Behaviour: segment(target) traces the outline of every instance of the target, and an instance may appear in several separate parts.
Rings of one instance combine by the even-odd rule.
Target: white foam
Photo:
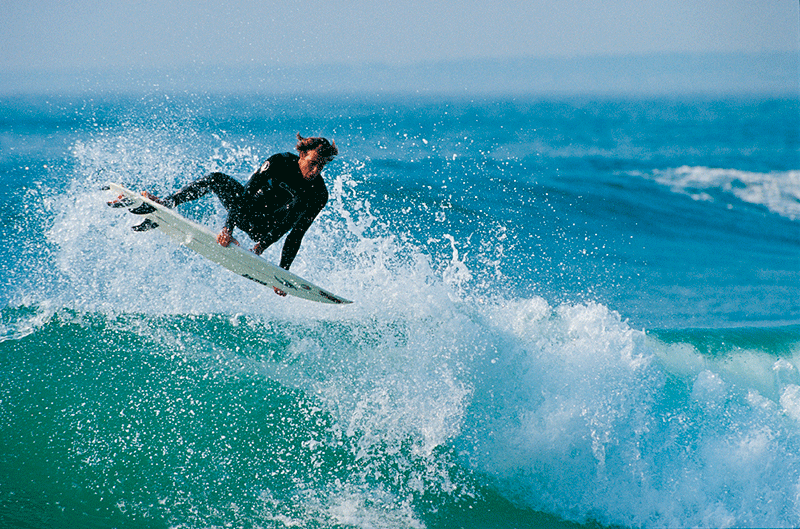
[[[482,367],[489,375],[478,378],[460,446],[474,466],[501,482],[509,494],[533,507],[580,521],[593,519],[607,524],[711,527],[791,525],[800,513],[798,500],[800,428],[797,422],[800,399],[793,359],[777,359],[762,352],[742,351],[717,359],[705,357],[686,343],[668,347],[629,327],[613,312],[597,304],[548,306],[540,300],[514,301],[485,312],[496,331],[497,354]]]
[[[46,237],[55,247],[55,271],[36,294],[43,300],[86,311],[244,314],[305,325],[335,321],[348,327],[347,338],[333,345],[307,339],[293,340],[287,360],[262,372],[316,396],[333,419],[332,437],[350,443],[366,474],[379,471],[388,456],[406,480],[405,494],[431,487],[447,492],[456,488],[436,449],[455,447],[464,464],[486,476],[515,501],[571,519],[628,525],[683,526],[788,525],[800,518],[800,387],[794,358],[775,359],[756,352],[742,352],[723,360],[709,359],[686,344],[667,346],[630,327],[617,313],[597,303],[552,305],[542,298],[506,299],[490,291],[474,297],[465,289],[481,256],[465,256],[456,237],[444,237],[451,258],[438,264],[384,221],[374,218],[368,202],[358,197],[359,165],[344,166],[328,177],[334,180],[329,206],[307,235],[293,270],[355,301],[351,307],[329,307],[298,300],[285,300],[170,243],[157,233],[132,233],[129,213],[104,207],[108,197],[95,186],[153,162],[141,140],[80,145],[72,187],[52,200],[53,223]],[[677,190],[721,188],[739,197],[734,180],[744,182],[742,200],[757,201],[790,218],[798,218],[797,195],[781,182],[771,195],[769,182],[797,181],[797,172],[764,175],[683,167],[661,177]],[[356,488],[350,487],[320,506],[328,520],[364,527],[420,525],[406,500],[378,488]],[[172,191],[185,176],[180,154],[158,152],[158,177],[143,178],[142,187],[157,185]],[[218,157],[233,166],[252,164],[251,153],[222,145]],[[221,226],[223,211],[213,204],[203,221]],[[98,173],[113,160],[116,166],[111,177]],[[266,256],[274,260],[280,248],[271,248]]]
[[[772,212],[793,220],[800,220],[800,170],[784,171],[776,171],[767,173],[751,172],[732,169],[683,166],[677,168],[653,171],[652,178],[656,181],[671,188],[673,192],[691,195],[695,200],[714,201],[715,192],[734,197],[744,202],[764,206]]]

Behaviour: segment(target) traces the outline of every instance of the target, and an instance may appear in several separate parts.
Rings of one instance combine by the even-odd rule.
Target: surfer
[[[282,251],[280,266],[288,271],[297,254],[304,235],[327,202],[328,193],[321,175],[322,169],[339,153],[336,145],[321,137],[302,137],[298,132],[296,148],[299,156],[289,152],[272,155],[252,175],[245,186],[225,173],[214,172],[193,182],[179,191],[163,199],[156,197],[145,191],[143,195],[154,201],[171,208],[183,203],[195,200],[213,190],[228,212],[227,220],[216,240],[223,246],[227,246],[232,242],[239,244],[232,235],[236,226],[246,233],[256,242],[253,251],[259,255],[288,232]],[[276,294],[286,295],[276,288]]]

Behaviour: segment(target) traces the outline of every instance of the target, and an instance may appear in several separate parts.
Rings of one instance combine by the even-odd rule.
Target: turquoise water
[[[0,337],[0,525],[12,527],[570,527],[578,525],[731,527],[796,526],[800,515],[800,235],[798,101],[791,99],[466,99],[193,97],[155,93],[146,97],[8,98],[1,101],[2,235]],[[343,154],[324,171],[332,199],[304,242],[292,271],[357,302],[342,308],[283,298],[173,245],[156,233],[134,234],[131,215],[105,207],[107,180],[166,194],[207,171],[222,170],[243,180],[268,154],[291,149],[294,132],[332,136]],[[184,205],[180,212],[218,229],[225,213],[214,199]],[[275,262],[281,245],[264,253]]]

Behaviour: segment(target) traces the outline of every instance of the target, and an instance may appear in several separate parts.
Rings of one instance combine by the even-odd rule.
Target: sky
[[[198,66],[297,65],[342,65],[385,64],[391,66],[470,59],[606,56],[674,53],[800,51],[798,0],[413,0],[349,1],[181,0],[4,0],[0,20],[0,72],[55,69],[106,68],[174,68],[189,64]]]

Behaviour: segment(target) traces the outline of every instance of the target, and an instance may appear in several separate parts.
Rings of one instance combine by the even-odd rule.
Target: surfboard
[[[115,207],[126,207],[132,213],[139,215],[145,219],[142,224],[133,228],[142,231],[153,228],[165,234],[174,242],[191,250],[241,276],[268,287],[275,287],[290,295],[317,302],[335,304],[349,304],[351,301],[330,292],[288,271],[273,264],[252,252],[234,243],[226,247],[221,246],[216,239],[216,234],[206,227],[183,217],[174,210],[155,202],[116,183],[109,183],[107,187],[119,197],[108,204]]]

